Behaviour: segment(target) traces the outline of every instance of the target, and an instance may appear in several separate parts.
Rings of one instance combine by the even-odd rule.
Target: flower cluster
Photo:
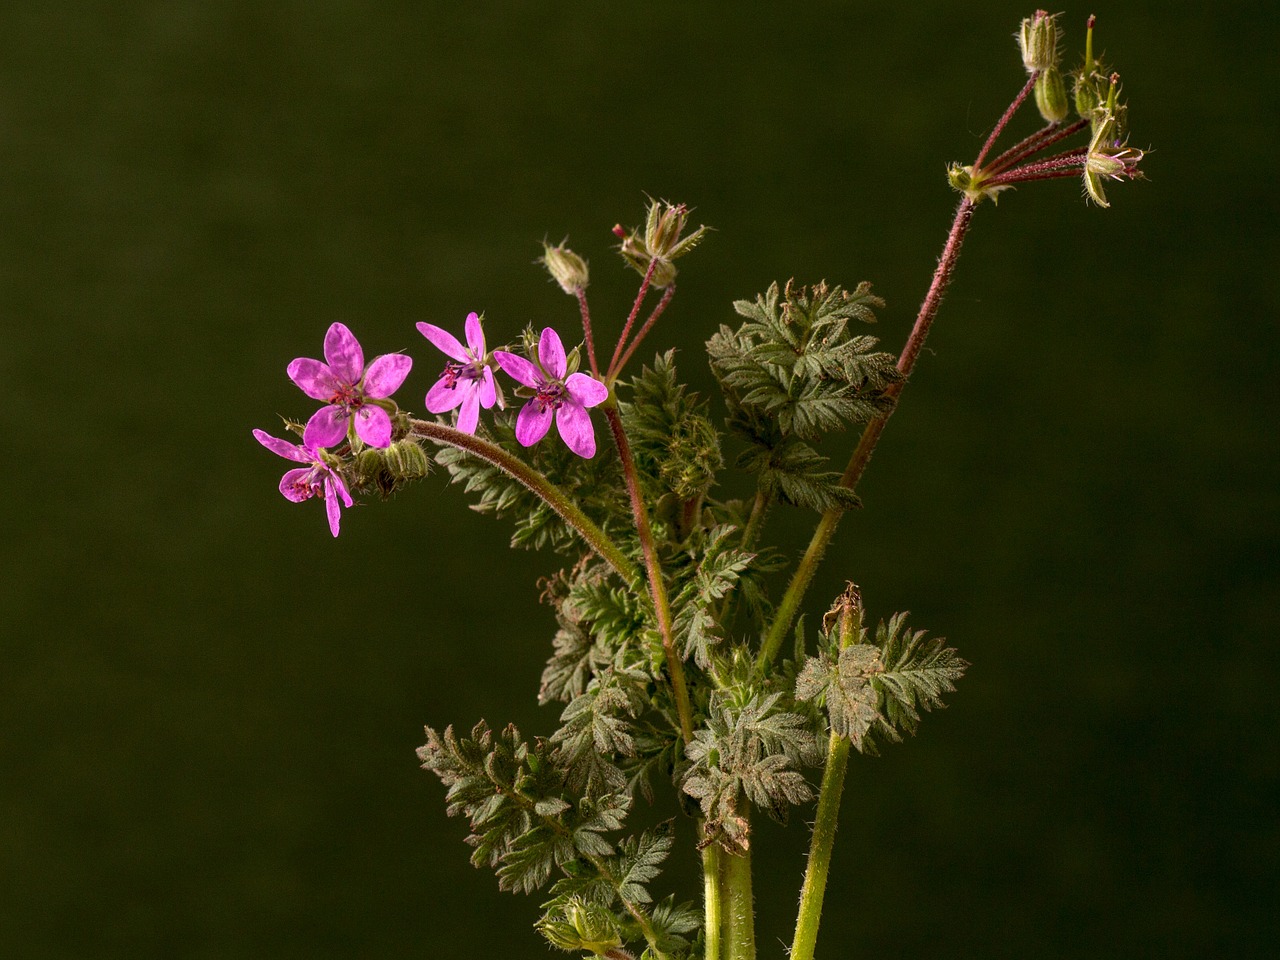
[[[390,396],[401,387],[412,367],[412,358],[398,352],[379,356],[366,366],[362,347],[346,325],[333,323],[324,338],[324,361],[298,357],[287,366],[288,377],[310,398],[324,402],[302,429],[302,444],[293,444],[256,429],[253,436],[273,453],[308,466],[287,471],[280,484],[281,493],[294,503],[320,496],[325,501],[331,532],[339,535],[340,506],[352,507],[353,501],[342,472],[345,454],[357,454],[369,448],[390,454],[396,432],[394,417],[400,410]],[[532,360],[504,350],[488,351],[480,317],[472,311],[464,322],[465,345],[443,328],[420,321],[418,331],[448,358],[437,380],[424,397],[424,405],[433,415],[458,410],[455,430],[470,435],[477,433],[480,409],[506,408],[502,390],[494,378],[495,369],[506,373],[518,382],[517,394],[529,397],[517,418],[516,438],[525,448],[545,437],[553,420],[567,446],[580,457],[593,458],[596,448],[594,430],[587,411],[608,398],[608,388],[601,381],[573,369],[558,333],[548,327],[543,330]]]

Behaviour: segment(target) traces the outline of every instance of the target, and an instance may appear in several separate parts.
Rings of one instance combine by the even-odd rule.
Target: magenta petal
[[[346,437],[349,421],[349,416],[345,408],[335,405],[331,405],[320,409],[310,418],[304,430],[303,439],[304,446],[313,449],[320,447],[330,447],[339,443]]]
[[[421,334],[440,350],[452,359],[459,362],[466,363],[469,359],[461,343],[451,334],[435,325],[419,321],[415,326]]]
[[[364,378],[363,391],[366,396],[379,399],[388,397],[400,387],[408,375],[412,366],[412,357],[399,353],[379,356],[369,366]]]
[[[314,496],[309,477],[313,472],[313,468],[297,468],[288,471],[284,474],[280,482],[279,487],[281,494],[293,502],[302,502]]]
[[[556,379],[563,379],[567,369],[566,355],[560,337],[552,328],[548,327],[543,330],[539,343],[539,359],[546,372]]]
[[[549,430],[553,417],[552,410],[536,400],[532,400],[523,407],[518,415],[516,429],[516,438],[525,447],[531,446],[541,440]]]
[[[504,351],[495,351],[493,355],[503,371],[523,385],[536,389],[541,385],[542,379],[538,374],[537,368],[529,361],[517,355]]]
[[[326,401],[331,399],[340,391],[341,387],[328,366],[316,360],[308,358],[297,358],[290,363],[287,369],[288,377],[308,396],[314,399]]]
[[[582,373],[574,373],[566,380],[566,388],[571,398],[584,407],[591,408],[605,401],[608,396],[608,388],[602,383],[590,376]]]
[[[463,389],[459,384],[449,385],[447,380],[441,379],[430,389],[425,398],[425,406],[429,412],[437,414],[449,411],[458,406],[464,399]]]
[[[389,447],[392,433],[392,424],[388,412],[380,407],[366,404],[355,411],[355,428],[357,436],[368,445],[379,448]]]
[[[315,459],[300,446],[282,439],[276,438],[259,429],[255,429],[252,434],[264,447],[278,455],[294,461],[308,463]]]
[[[560,435],[572,452],[584,458],[592,458],[596,450],[594,431],[589,415],[583,407],[573,403],[566,403],[556,413],[556,424]]]
[[[480,394],[480,401],[485,409],[489,409],[493,407],[497,401],[497,393],[491,368],[486,366],[483,370],[481,383],[479,388]]]
[[[332,477],[326,476],[324,483],[324,494],[327,516],[331,532],[334,537],[339,536],[340,518],[340,505],[336,494],[334,481]]]
[[[477,427],[480,405],[480,399],[478,387],[473,383],[463,390],[465,394],[456,424],[456,429],[461,432],[474,435]]]
[[[475,359],[483,359],[485,355],[485,341],[482,326],[478,316],[475,312],[470,312],[467,317],[464,326],[467,343]]]
[[[360,345],[348,328],[343,323],[333,323],[329,329],[324,340],[324,354],[330,368],[335,376],[349,384],[356,384],[363,376],[364,364],[363,352]]]

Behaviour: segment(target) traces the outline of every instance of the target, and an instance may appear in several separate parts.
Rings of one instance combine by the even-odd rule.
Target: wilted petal
[[[467,317],[464,326],[467,343],[475,359],[482,359],[485,354],[485,341],[482,326],[478,316],[475,312],[470,312]]]
[[[349,421],[349,416],[345,408],[335,405],[331,405],[322,408],[312,415],[305,428],[303,436],[304,446],[314,449],[318,447],[330,447],[339,443],[346,437]]]
[[[410,372],[413,360],[409,356],[397,353],[379,356],[369,366],[365,374],[363,389],[365,396],[379,399],[388,397],[400,387]]]
[[[308,396],[314,399],[326,401],[331,400],[342,388],[327,365],[317,360],[306,358],[297,358],[288,365],[287,372],[291,380]]]
[[[537,369],[531,362],[520,356],[504,351],[494,351],[494,357],[503,371],[523,385],[537,389],[541,384],[542,380],[538,373]]]
[[[264,447],[278,455],[297,462],[311,462],[315,459],[302,447],[282,439],[276,438],[259,429],[255,429],[252,434]]]
[[[418,322],[415,328],[438,349],[454,360],[465,363],[469,360],[461,343],[451,334],[439,327],[425,322]]]
[[[471,381],[460,392],[464,392],[464,397],[456,424],[456,429],[466,434],[474,434],[477,428],[480,405],[480,399],[478,385]]]
[[[516,438],[525,447],[531,446],[541,440],[546,434],[550,427],[553,417],[552,410],[535,399],[525,404],[518,415],[516,429]]]
[[[483,370],[482,377],[479,388],[480,401],[486,410],[493,407],[497,401],[497,393],[492,371],[487,365]]]
[[[552,328],[548,327],[543,330],[539,343],[539,358],[544,369],[555,379],[563,379],[567,369],[566,356],[562,342],[557,333]]]
[[[561,437],[572,452],[584,458],[592,458],[596,450],[594,431],[589,415],[583,407],[573,403],[566,403],[556,412],[556,424]]]
[[[379,448],[389,447],[392,433],[392,423],[387,411],[377,405],[364,405],[355,411],[355,428],[357,436],[368,445]]]
[[[427,410],[432,413],[439,414],[453,409],[459,405],[464,398],[463,389],[457,381],[451,386],[447,379],[441,378],[427,393],[424,401]]]
[[[590,376],[582,373],[574,373],[566,380],[566,389],[572,399],[582,406],[588,408],[593,407],[603,402],[608,398],[608,389],[604,384]]]
[[[288,471],[284,474],[280,482],[279,487],[281,494],[293,502],[302,502],[311,498],[314,494],[311,482],[312,468],[297,468]]]
[[[333,323],[327,332],[324,343],[324,354],[330,368],[335,376],[349,384],[356,384],[363,374],[364,362],[362,348],[349,329],[343,323]]]

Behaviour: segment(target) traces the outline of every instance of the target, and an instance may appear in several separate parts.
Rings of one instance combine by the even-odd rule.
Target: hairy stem
[[[791,960],[813,960],[836,831],[842,793],[851,744],[849,740],[832,732],[817,806],[809,856],[803,884],[795,934],[790,955]],[[853,584],[842,599],[839,621],[839,642],[842,649],[855,642],[861,631],[861,601]]]
[[[687,745],[693,738],[692,712],[681,658],[675,644],[672,614],[655,542],[639,481],[638,473],[615,401],[611,399],[602,406],[618,451],[640,541],[643,549],[651,596],[653,601],[676,705],[682,738]]]
[[[717,843],[711,842],[702,850],[702,858],[704,877],[704,916],[705,948],[703,960],[720,960],[721,942],[721,933],[723,921],[722,885],[722,868],[723,852]]]
[[[1053,144],[1069,137],[1087,126],[1089,121],[1085,119],[1080,119],[1066,126],[1051,124],[1007,150],[994,160],[984,169],[983,174],[994,175],[1024,159],[1043,151]]]
[[[954,270],[977,203],[966,197],[959,204],[942,254],[910,335],[896,366],[904,378],[885,389],[885,396],[896,400],[915,365]],[[798,611],[800,604],[844,512],[843,508],[836,507],[824,512],[805,552],[794,573],[763,642],[756,669],[762,672],[775,657]],[[868,422],[839,483],[850,491],[855,489],[873,453],[890,414]]]
[[[580,310],[584,333],[584,337],[587,348],[589,363],[593,375],[598,379],[599,375],[590,315],[585,289],[580,287],[575,291]]]
[[[998,121],[978,155],[973,165],[974,172],[980,169],[983,161],[1009,122],[1034,88],[1038,73],[1033,73],[1024,86]]]
[[[754,913],[750,850],[739,853],[722,852],[724,897],[723,960],[755,960]]]
[[[667,287],[658,303],[631,343],[616,364],[609,372],[608,377],[610,381],[616,379],[629,361],[636,349],[665,310],[675,293],[675,284],[673,283]]]
[[[488,461],[519,482],[545,502],[572,528],[584,539],[591,548],[628,582],[639,580],[639,572],[631,561],[600,527],[587,517],[571,498],[543,474],[491,442],[438,423],[414,419],[410,421],[410,428],[413,435],[458,448]]]
[[[649,263],[631,310],[618,341],[610,363],[610,372],[618,367],[625,343],[644,300],[647,294],[652,277],[657,265],[657,258],[652,258]]]

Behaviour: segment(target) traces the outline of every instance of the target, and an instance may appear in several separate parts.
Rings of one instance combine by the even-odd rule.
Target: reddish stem
[[[622,356],[616,366],[609,371],[608,379],[615,379],[626,365],[641,342],[657,320],[662,315],[673,296],[675,291],[675,284],[673,283],[666,288],[661,299]]]
[[[610,364],[610,370],[614,369],[617,365],[627,338],[647,294],[651,279],[656,267],[657,262],[656,258],[651,258],[645,273],[630,314],[615,348]]]
[[[997,173],[1028,157],[1033,155],[1066,138],[1088,125],[1088,120],[1080,119],[1065,127],[1053,125],[1042,130],[1004,152],[989,165],[984,172]]]
[[[1004,129],[1033,89],[1038,74],[1033,74],[999,120],[986,141],[973,165],[974,172],[981,169],[982,162]]]
[[[579,304],[590,367],[593,375],[599,380],[599,375],[590,315],[585,290],[579,287],[575,292]]]

